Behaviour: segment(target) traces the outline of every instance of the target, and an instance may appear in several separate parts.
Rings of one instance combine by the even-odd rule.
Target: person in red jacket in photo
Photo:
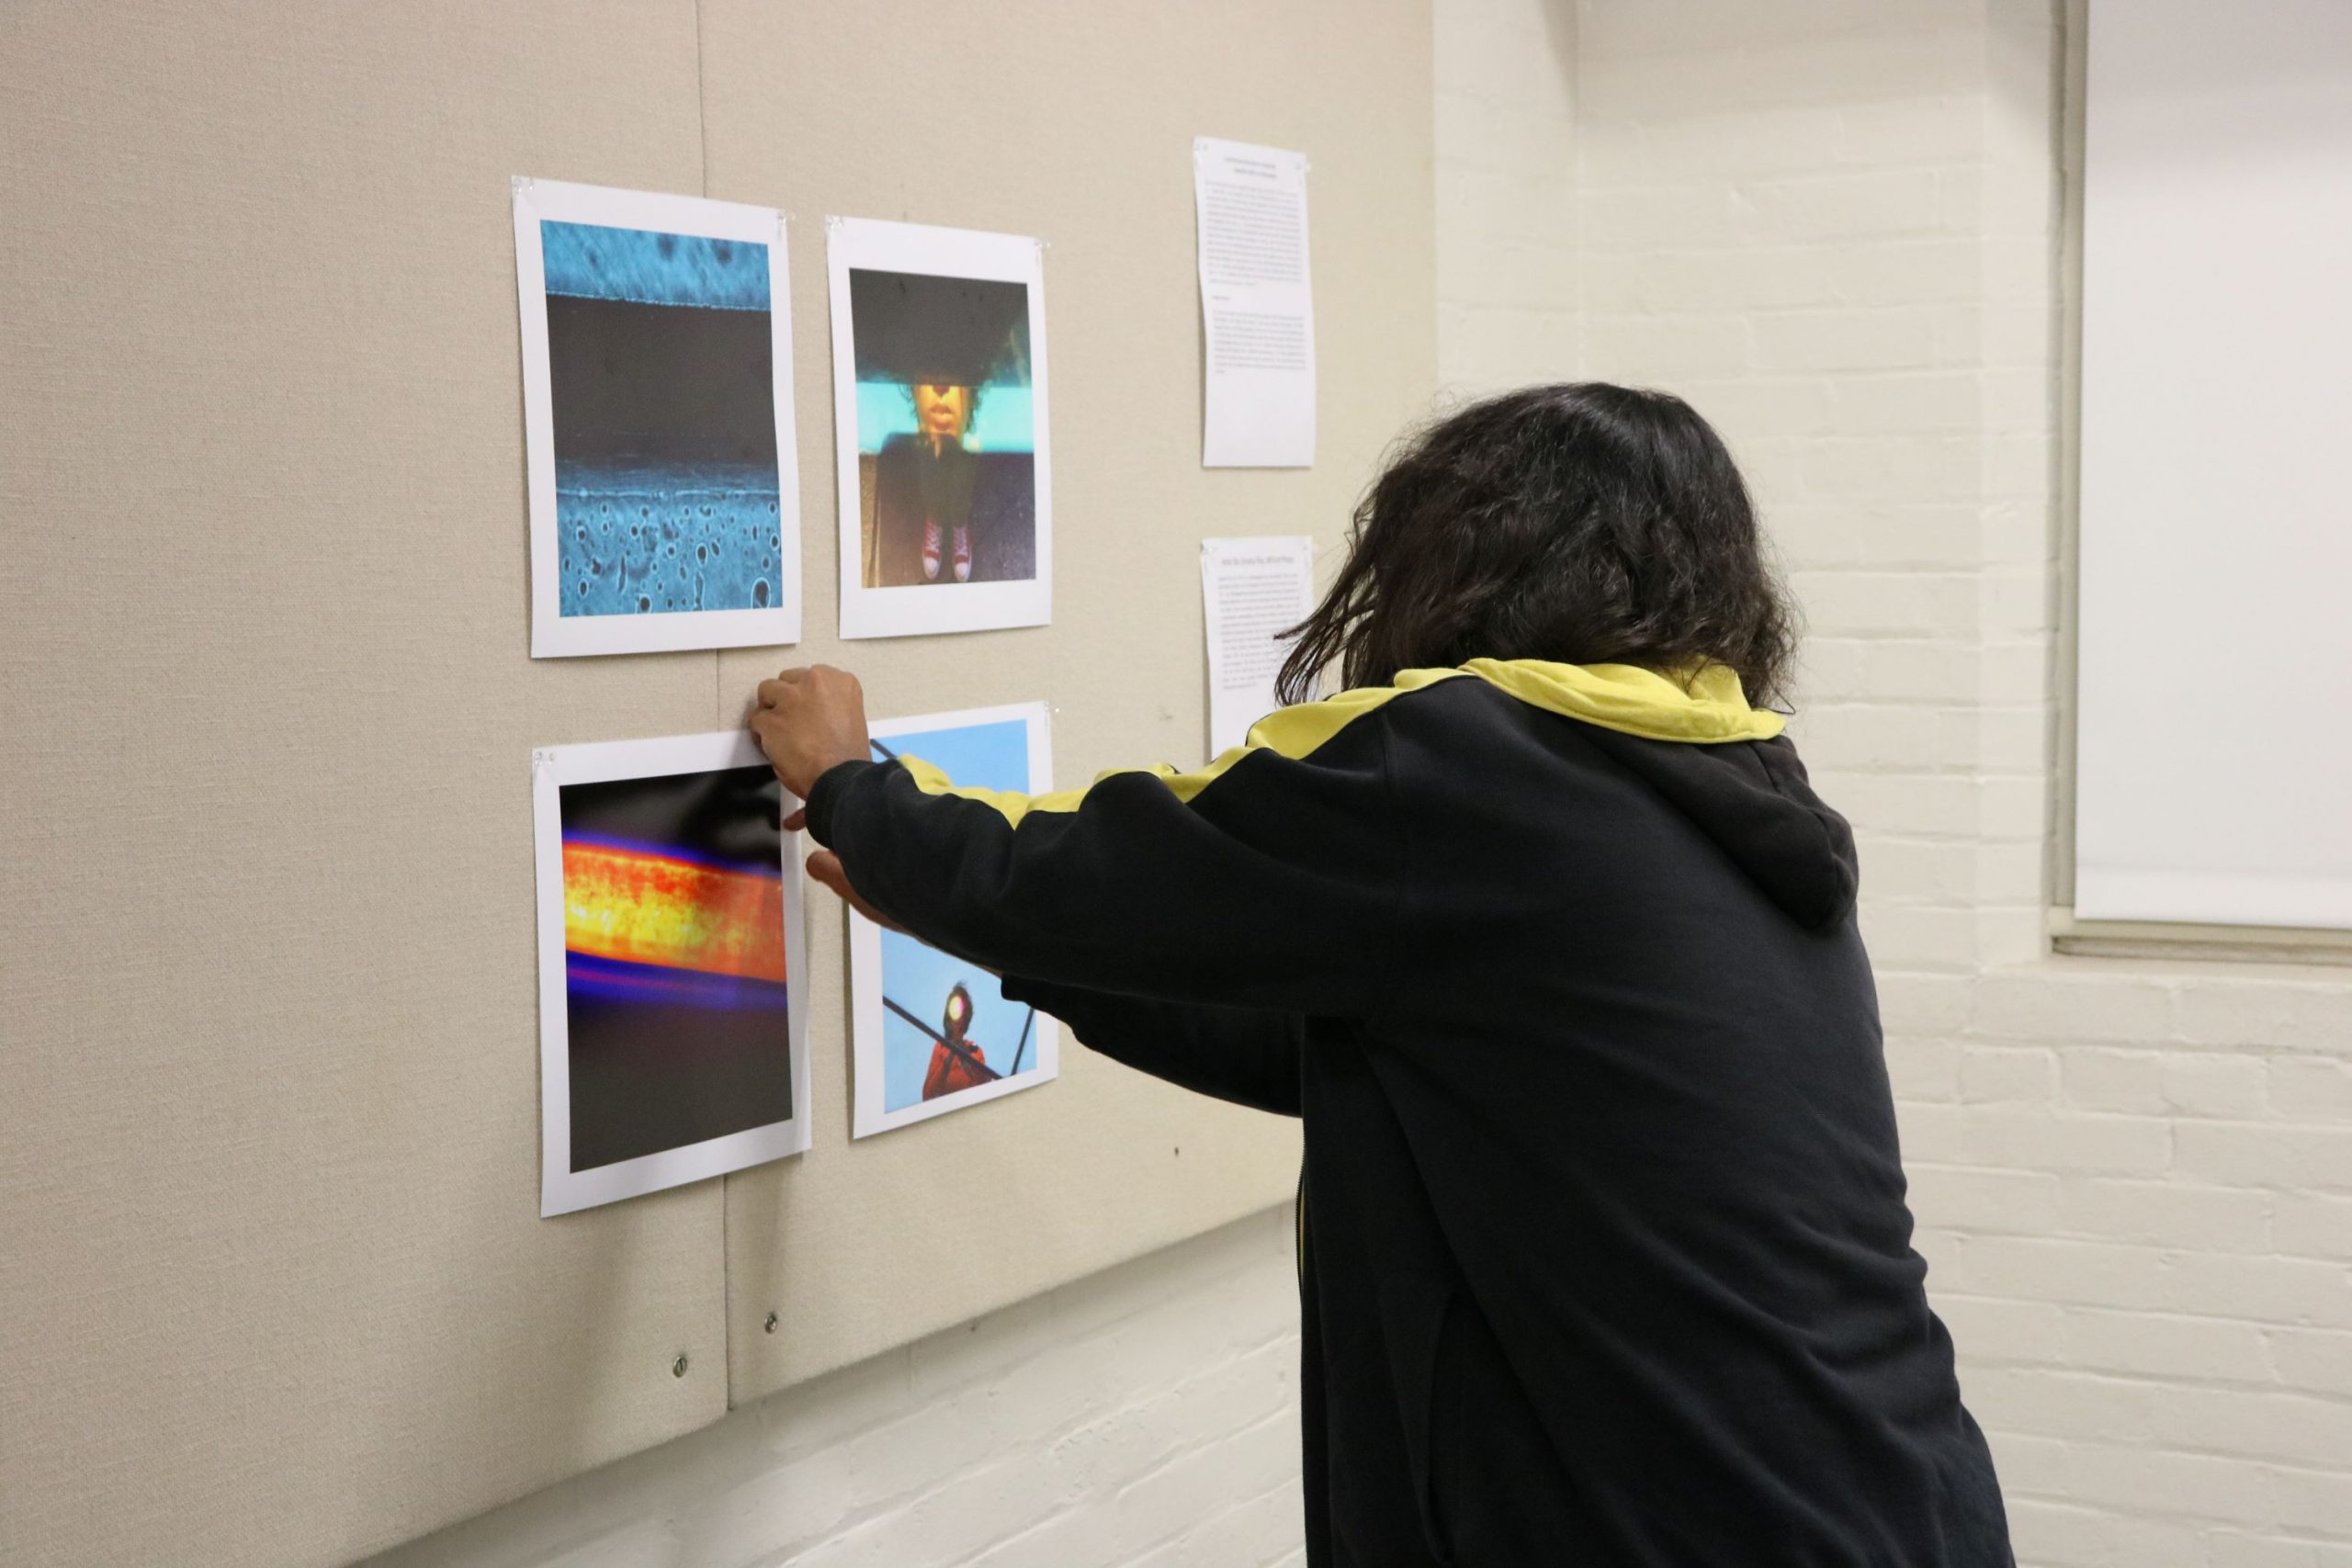
[[[952,988],[944,1010],[941,1038],[935,1043],[921,1096],[925,1100],[936,1099],[993,1080],[998,1075],[989,1070],[982,1047],[967,1037],[974,1011],[972,998],[965,986],[959,983]]]

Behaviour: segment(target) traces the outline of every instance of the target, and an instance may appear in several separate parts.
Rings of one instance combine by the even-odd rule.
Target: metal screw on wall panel
[[[772,1311],[765,1315],[763,1328],[766,1333],[773,1334],[776,1331],[779,1320],[778,1314]]]
[[[673,1361],[672,1369],[673,1377],[682,1378],[686,1374],[689,1365],[689,1357],[684,1353],[680,1353]]]

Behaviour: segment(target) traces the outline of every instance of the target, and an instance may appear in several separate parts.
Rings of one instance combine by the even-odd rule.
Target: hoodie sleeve
[[[1085,1046],[1130,1066],[1195,1092],[1275,1114],[1299,1116],[1304,1020],[1300,1015],[1243,1009],[1155,1001],[1007,976],[1001,986],[1007,998],[1035,1006],[1066,1024]]]
[[[1109,773],[1085,790],[1038,798],[956,787],[919,759],[837,764],[813,786],[808,807],[810,833],[839,854],[851,885],[879,909],[925,942],[1001,973],[1066,986],[1169,1001],[1358,1017],[1378,1005],[1395,975],[1406,845],[1392,798],[1384,727],[1373,704],[1352,697],[1283,710],[1252,730],[1252,745],[1193,775],[1163,771]]]

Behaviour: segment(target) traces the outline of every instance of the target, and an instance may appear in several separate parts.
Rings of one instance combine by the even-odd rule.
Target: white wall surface
[[[1564,378],[1577,362],[1573,0],[1436,0],[1433,17],[1437,212],[1437,276],[1440,381],[1459,396]]]
[[[2352,619],[2343,613],[2352,570],[2352,510],[2336,455],[2352,425],[2352,6],[2340,0],[2238,0],[2222,27],[2200,0],[2102,0],[2090,7],[2086,102],[2075,913],[2082,918],[2352,928],[2352,728],[2313,720],[2313,687],[2352,675]],[[2202,714],[2200,745],[2180,747],[2174,716],[2186,707]]]

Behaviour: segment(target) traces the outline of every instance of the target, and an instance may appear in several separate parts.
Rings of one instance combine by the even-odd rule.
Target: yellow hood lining
[[[1253,750],[1271,750],[1294,760],[1306,758],[1358,718],[1405,694],[1450,679],[1476,677],[1534,706],[1597,726],[1653,739],[1705,744],[1770,739],[1785,728],[1782,716],[1748,706],[1736,672],[1720,664],[1705,666],[1685,684],[1665,674],[1636,666],[1615,664],[1579,666],[1545,661],[1477,659],[1459,668],[1400,671],[1393,686],[1356,688],[1320,701],[1282,708],[1253,725],[1241,747],[1230,749],[1202,768],[1182,773],[1167,764],[1106,771],[1094,783],[1130,773],[1157,776],[1180,800],[1188,802]],[[1015,827],[1030,811],[1066,812],[1077,809],[1091,785],[1036,796],[955,784],[942,770],[920,758],[902,754],[899,761],[922,793],[972,800],[996,810]]]

